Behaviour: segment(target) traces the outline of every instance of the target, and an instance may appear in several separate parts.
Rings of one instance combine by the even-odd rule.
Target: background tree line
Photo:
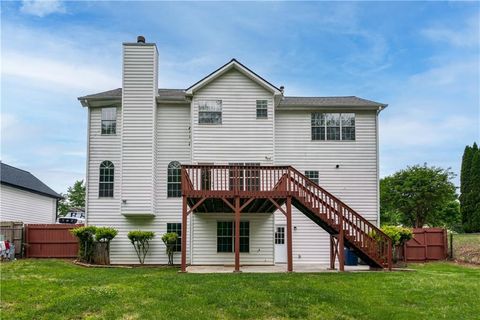
[[[425,226],[436,227],[443,227],[460,232],[480,232],[480,152],[475,142],[472,147],[467,146],[463,155],[460,182],[460,196],[458,197],[455,186],[452,179],[456,176],[451,170],[433,166],[423,165],[410,166],[380,180],[381,225],[401,225],[409,227],[421,227]]]

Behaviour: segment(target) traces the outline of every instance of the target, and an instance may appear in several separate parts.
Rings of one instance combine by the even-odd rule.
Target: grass
[[[453,234],[453,258],[458,261],[470,263],[480,264],[480,233],[474,234]]]
[[[480,268],[461,266],[448,263],[433,263],[422,265],[412,265],[416,272],[395,272],[290,274],[179,274],[175,268],[156,268],[116,269],[84,268],[63,260],[21,260],[1,264],[1,319],[238,319],[283,319],[287,318],[312,319],[478,319],[480,314]]]

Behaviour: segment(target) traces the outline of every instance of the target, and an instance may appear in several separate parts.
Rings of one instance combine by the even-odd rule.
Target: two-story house
[[[157,233],[145,263],[166,264],[168,259],[160,236],[166,232],[176,232],[180,235],[175,263],[198,265],[234,265],[270,265],[288,262],[289,271],[296,264],[327,264],[337,257],[343,268],[343,245],[354,249],[370,266],[388,266],[388,239],[375,227],[379,221],[378,115],[387,105],[352,96],[338,97],[292,97],[284,95],[284,88],[275,86],[238,61],[233,59],[186,89],[158,89],[158,52],[155,43],[148,43],[140,36],[137,43],[123,43],[123,71],[122,88],[80,97],[81,104],[88,109],[87,199],[86,207],[87,225],[112,226],[120,231],[111,246],[111,262],[119,264],[137,263],[135,252],[126,235],[131,230],[149,230]]]

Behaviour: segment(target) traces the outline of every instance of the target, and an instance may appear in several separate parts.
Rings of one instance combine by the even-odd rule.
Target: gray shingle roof
[[[296,107],[378,107],[385,107],[388,105],[354,96],[321,97],[307,97],[285,96],[279,103],[279,108]],[[172,101],[187,102],[187,100],[184,89],[158,89],[159,94],[158,99],[160,101]],[[122,94],[122,88],[118,88],[116,89],[80,97],[79,99],[110,99],[121,98]]]
[[[184,102],[182,101],[188,102],[187,101],[184,89],[158,89],[158,100],[163,101],[175,101]],[[79,100],[88,99],[110,99],[121,98],[122,94],[122,88],[118,88],[112,90],[84,96],[78,98]]]
[[[50,188],[37,178],[28,171],[22,170],[0,162],[1,165],[0,170],[0,182],[3,184],[9,185],[20,189],[27,190],[47,196],[55,198],[61,198],[61,196]]]
[[[386,107],[386,104],[364,99],[354,96],[325,97],[290,97],[286,96],[279,104],[279,107]]]

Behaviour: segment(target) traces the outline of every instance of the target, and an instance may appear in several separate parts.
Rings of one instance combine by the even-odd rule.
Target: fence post
[[[450,233],[450,259],[452,260],[454,259],[453,252],[453,233]]]

